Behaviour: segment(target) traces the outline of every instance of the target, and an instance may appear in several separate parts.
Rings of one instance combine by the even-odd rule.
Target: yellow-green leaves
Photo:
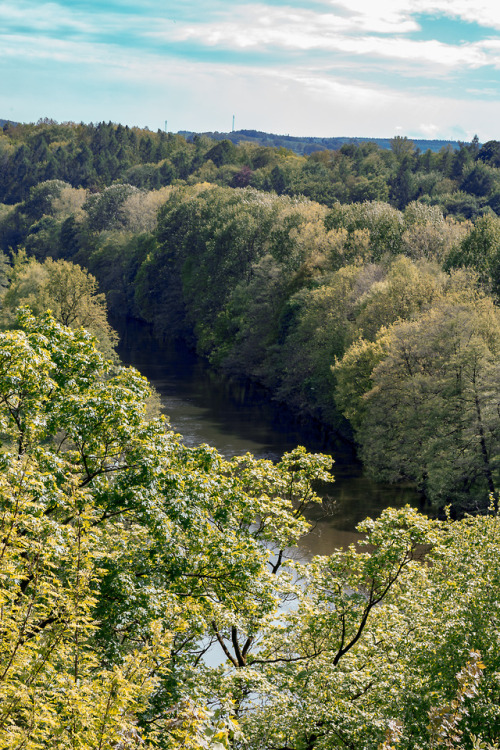
[[[0,750],[36,750],[40,748],[106,750],[144,739],[146,746],[207,748],[228,747],[239,732],[231,712],[215,722],[205,707],[212,697],[203,678],[203,657],[212,640],[229,645],[239,665],[249,662],[254,641],[273,622],[281,601],[296,590],[289,574],[279,575],[284,547],[294,544],[307,527],[301,513],[311,503],[319,501],[312,483],[329,476],[330,458],[308,455],[302,447],[284,456],[278,465],[246,456],[227,461],[209,446],[185,447],[162,418],[148,420],[146,402],[150,392],[146,382],[135,370],[116,367],[103,358],[90,334],[60,325],[48,314],[38,319],[25,309],[19,315],[20,330],[0,334],[0,414],[2,433],[0,496]]]
[[[437,506],[452,502],[457,508],[486,510],[490,492],[498,503],[499,481],[500,424],[497,406],[499,377],[500,321],[498,310],[489,298],[457,301],[440,300],[414,320],[400,321],[379,332],[374,343],[361,339],[354,343],[336,366],[338,403],[353,423],[364,461],[376,476],[389,480],[410,479],[417,482],[420,488]]]

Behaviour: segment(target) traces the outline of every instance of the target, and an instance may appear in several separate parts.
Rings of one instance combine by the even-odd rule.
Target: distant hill
[[[329,138],[313,137],[303,137],[273,134],[255,130],[239,130],[231,132],[208,132],[198,133],[191,131],[179,131],[179,134],[190,140],[196,135],[204,135],[213,140],[230,140],[236,145],[243,141],[250,142],[263,146],[287,148],[301,155],[308,155],[315,151],[324,150],[337,150],[346,144],[359,144],[369,142],[376,143],[380,148],[390,149],[391,138],[353,137],[333,137]],[[443,148],[450,147],[454,150],[459,149],[459,141],[447,140],[429,140],[409,138],[419,150],[423,152],[430,150],[437,153]]]
[[[9,123],[11,123],[12,125],[16,125],[19,123],[14,122],[14,121],[2,119],[0,117],[0,127],[3,128],[3,126]]]

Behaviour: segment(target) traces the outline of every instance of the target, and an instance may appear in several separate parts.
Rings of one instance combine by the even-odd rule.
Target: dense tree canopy
[[[235,145],[228,138],[212,140],[199,134],[187,140],[183,136],[102,122],[97,124],[57,123],[45,120],[35,124],[6,124],[0,136],[0,202],[14,204],[27,197],[31,188],[44,181],[62,180],[76,187],[95,191],[119,183],[153,191],[181,180],[193,183],[206,181],[233,187],[251,186],[261,190],[275,190],[278,194],[303,195],[331,207],[337,202],[390,201],[395,208],[404,209],[411,201],[418,200],[442,206],[447,213],[473,218],[498,208],[498,142],[490,141],[480,148],[477,139],[454,150],[449,146],[422,152],[408,139],[396,137],[383,148],[372,142],[341,143],[336,150],[319,150],[316,145],[299,156],[287,148],[258,145],[254,140],[255,133],[249,131],[247,140]],[[466,197],[465,202],[459,199],[460,192]]]
[[[186,448],[162,418],[146,419],[147,383],[137,372],[106,362],[85,330],[64,327],[47,314],[37,319],[23,310],[16,329],[0,334],[0,421],[2,436],[0,495],[0,747],[10,750],[77,747],[86,750],[145,747],[169,750],[276,749],[387,748],[397,738],[402,749],[446,747],[491,748],[500,736],[500,654],[497,631],[500,566],[498,552],[499,519],[496,514],[456,521],[433,521],[409,508],[385,511],[379,519],[362,523],[367,546],[337,551],[306,563],[291,560],[288,550],[307,529],[302,511],[317,500],[313,482],[326,477],[331,459],[296,448],[275,465],[248,455],[227,461],[208,446]],[[486,335],[488,320],[481,318],[477,335]]]
[[[488,298],[471,302],[440,301],[416,320],[399,321],[381,331],[374,342],[356,341],[335,368],[338,378],[338,401],[355,426],[365,462],[380,476],[387,479],[404,478],[414,480],[437,505],[453,501],[455,506],[486,510],[488,493],[498,505],[500,482],[500,427],[498,407],[498,386],[500,375],[500,313]]]
[[[300,156],[287,149],[198,137],[190,138],[103,123],[91,125],[45,121],[35,125],[7,126],[0,137],[1,166],[0,246],[13,270],[2,268],[3,288],[11,276],[2,318],[19,303],[28,303],[36,313],[50,307],[62,323],[67,321],[58,296],[68,283],[87,297],[74,269],[60,265],[67,260],[89,270],[99,285],[90,292],[92,306],[81,304],[75,323],[89,326],[111,353],[112,335],[98,316],[97,293],[105,293],[112,316],[134,316],[151,323],[159,337],[183,337],[219,369],[263,383],[275,397],[357,443],[368,467],[378,473],[377,463],[363,447],[368,439],[360,428],[360,396],[372,389],[371,371],[360,377],[354,402],[348,404],[342,395],[342,371],[331,366],[358,347],[370,360],[371,344],[383,340],[384,329],[408,322],[424,347],[426,314],[441,300],[455,306],[489,294],[497,305],[499,289],[498,220],[500,190],[495,142],[463,144],[457,149],[420,152],[409,140],[396,137],[386,150],[373,143],[347,143],[336,151],[323,150]],[[458,495],[447,482],[436,494],[427,479],[425,460],[409,474],[402,453],[383,474],[394,480],[411,476],[428,496],[466,508],[477,507],[470,481]],[[409,435],[409,412],[399,409],[399,429]],[[442,396],[454,415],[451,391]],[[23,249],[31,261],[21,270]],[[497,396],[497,386],[492,385],[492,404]]]
[[[203,652],[205,647],[197,642],[210,622],[220,621],[216,636],[223,642],[223,624],[228,618],[256,624],[275,607],[273,570],[266,572],[268,554],[261,539],[282,547],[293,543],[306,528],[300,516],[304,505],[315,499],[310,480],[322,475],[331,462],[325,457],[310,457],[298,449],[274,468],[268,461],[261,465],[250,456],[227,463],[210,448],[185,449],[161,420],[147,421],[145,407],[149,389],[144,379],[131,369],[115,368],[96,350],[94,340],[82,329],[72,331],[46,315],[40,321],[22,312],[19,330],[0,334],[0,391],[2,439],[2,639],[0,747],[114,747],[120,738],[135,733],[138,714],[146,711],[149,696],[175,673],[177,663]],[[163,721],[165,703],[149,707],[153,724],[163,724],[163,746],[176,746],[178,732]],[[165,698],[175,714],[184,704],[171,685]],[[188,714],[182,736],[189,737],[196,727],[196,713]]]

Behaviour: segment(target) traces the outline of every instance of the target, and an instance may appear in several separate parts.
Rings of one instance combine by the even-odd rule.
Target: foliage
[[[336,366],[339,402],[355,425],[365,463],[379,476],[394,480],[413,479],[437,505],[444,505],[452,499],[456,507],[465,507],[485,510],[487,494],[491,493],[497,504],[499,488],[500,426],[497,407],[499,375],[500,315],[490,300],[486,298],[468,302],[439,302],[415,320],[398,322],[381,331],[374,343],[356,342]]]
[[[236,608],[240,617],[255,623],[275,607],[271,573],[266,571],[268,554],[261,540],[280,545],[292,545],[307,526],[301,518],[304,505],[318,500],[310,485],[314,478],[324,476],[331,460],[297,449],[275,466],[248,456],[228,463],[206,445],[191,450],[181,445],[161,420],[146,421],[145,400],[150,390],[144,380],[132,369],[116,368],[104,360],[88,333],[59,325],[48,314],[38,320],[23,311],[18,330],[0,334],[0,414],[3,439],[1,500],[2,616],[0,747],[50,747],[113,748],[127,737],[143,734],[169,748],[204,733],[210,716],[201,704],[192,712],[183,698],[164,693],[160,706],[147,703],[177,666],[180,643],[199,639],[214,616],[224,622]],[[137,723],[144,713],[143,730]]]
[[[96,624],[94,613],[103,574],[123,544],[134,544],[135,528],[105,520],[107,472],[119,467],[119,450],[126,447],[125,434],[138,420],[142,408],[136,400],[147,393],[147,386],[135,373],[118,373],[107,382],[100,380],[109,370],[86,332],[66,330],[47,317],[38,322],[23,313],[20,330],[1,334],[1,423],[3,436],[1,501],[2,505],[2,617],[0,746],[7,748],[70,747],[113,747],[120,738],[135,731],[135,715],[152,691],[151,672],[154,663],[165,658],[168,641],[163,640],[161,626],[152,622],[144,634],[144,649],[128,648],[120,661],[104,662],[95,651]],[[120,407],[121,436],[115,432]],[[95,494],[99,494],[104,504],[99,507]]]
[[[408,508],[400,511],[386,510],[378,521],[367,521],[359,527],[366,532],[370,553],[352,548],[315,559],[306,567],[295,566],[304,578],[296,593],[297,603],[271,624],[258,657],[234,675],[232,695],[240,695],[238,715],[249,746],[257,748],[380,748],[389,729],[402,750],[435,748],[437,731],[450,738],[449,725],[462,740],[460,748],[480,747],[498,741],[500,730],[498,710],[498,638],[488,619],[497,612],[498,574],[498,517],[470,518],[460,522],[431,522]],[[422,542],[433,545],[422,563]],[[477,652],[489,654],[481,664],[476,657]]]
[[[482,282],[489,287],[498,298],[500,294],[500,223],[497,217],[485,216],[478,219],[470,232],[464,239],[461,244],[455,247],[448,257],[446,263],[446,268],[465,267],[470,267],[477,271]]]
[[[495,141],[480,147],[477,141],[420,153],[408,139],[396,138],[383,149],[373,143],[342,143],[337,151],[317,150],[298,155],[287,149],[256,145],[254,132],[250,142],[235,144],[229,139],[179,136],[104,123],[89,126],[42,121],[36,125],[8,126],[2,137],[2,170],[0,196],[11,204],[0,211],[0,246],[12,262],[21,248],[41,263],[26,267],[17,281],[12,279],[9,303],[29,302],[37,312],[49,306],[59,315],[54,286],[48,294],[47,274],[56,270],[48,259],[69,260],[87,269],[98,281],[113,317],[135,316],[152,323],[158,336],[182,337],[219,368],[263,383],[273,395],[351,439],[353,428],[359,437],[362,391],[371,375],[362,367],[352,384],[356,394],[351,404],[342,394],[342,369],[330,370],[337,357],[340,361],[361,336],[360,348],[370,361],[371,343],[384,340],[384,329],[405,321],[418,321],[441,300],[471,302],[480,288],[497,299],[499,282],[498,222],[494,212],[500,206]],[[84,314],[74,324],[92,325],[111,354],[110,332]],[[458,499],[445,482],[439,504]],[[474,507],[466,481],[459,505]],[[336,409],[334,392],[349,422]],[[417,478],[426,493],[431,485]],[[421,463],[418,478],[427,471]]]
[[[2,304],[3,327],[14,324],[16,309],[22,305],[28,306],[36,315],[51,310],[57,320],[65,326],[78,327],[84,326],[98,339],[100,348],[107,357],[115,357],[114,348],[117,342],[117,336],[107,321],[106,304],[105,295],[97,293],[97,281],[93,276],[79,266],[64,260],[53,261],[50,257],[40,264],[33,258],[27,259],[26,254],[21,251],[16,257],[10,273],[10,283],[3,297]]]
[[[487,747],[500,739],[499,691],[500,653],[497,629],[500,564],[498,553],[499,518],[496,514],[435,522],[410,508],[384,511],[379,519],[366,521],[358,528],[365,536],[363,543],[307,562],[294,561],[289,551],[308,527],[302,515],[310,503],[317,503],[316,481],[329,478],[330,459],[296,448],[275,465],[248,455],[227,460],[207,446],[185,447],[162,420],[146,418],[147,383],[137,372],[107,363],[86,331],[62,326],[48,314],[37,319],[24,310],[17,330],[0,333],[0,426],[2,433],[0,492],[0,637],[0,746],[10,750],[77,747],[86,750],[134,747],[204,750],[227,748],[318,750],[352,747],[376,748],[397,738],[400,750],[429,749],[459,740],[463,748]],[[482,302],[473,339],[496,340],[492,311]]]

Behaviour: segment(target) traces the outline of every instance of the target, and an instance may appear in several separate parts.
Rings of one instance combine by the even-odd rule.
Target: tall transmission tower
[[[235,128],[235,116],[233,113],[232,122],[232,132],[234,132]]]

